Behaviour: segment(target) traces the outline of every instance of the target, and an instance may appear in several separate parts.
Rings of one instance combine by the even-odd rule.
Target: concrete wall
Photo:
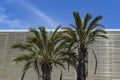
[[[97,55],[98,61],[98,68],[97,73],[96,75],[92,74],[94,73],[94,69],[95,61],[94,56],[93,56],[91,51],[89,51],[90,55],[89,56],[89,75],[88,79],[91,80],[105,80],[120,79],[120,31],[108,31],[108,35],[109,39],[108,40],[99,38],[98,37],[95,43],[89,46],[90,48],[94,49]],[[20,52],[20,51],[15,49],[11,49],[11,45],[15,43],[22,42],[24,42],[26,37],[32,35],[28,32],[8,32],[2,31],[4,32],[0,32],[0,80],[20,80],[20,79],[22,72],[23,67],[22,63],[15,65],[12,64],[12,61],[15,56],[21,53]],[[69,72],[66,70],[63,71],[63,80],[75,80],[75,72],[73,68],[69,68],[71,69]],[[25,80],[37,80],[37,76],[35,72],[33,70],[29,70],[27,73],[26,77],[25,75]],[[52,80],[59,80],[60,70],[62,69],[58,68],[54,70],[53,69],[53,73]]]

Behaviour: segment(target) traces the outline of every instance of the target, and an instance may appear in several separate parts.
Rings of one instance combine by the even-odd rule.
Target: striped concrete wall
[[[109,39],[108,40],[99,38],[98,37],[95,43],[89,46],[90,48],[94,49],[97,55],[98,61],[98,66],[97,73],[96,75],[92,74],[94,73],[94,69],[95,61],[94,56],[93,56],[91,51],[89,51],[89,75],[88,79],[91,80],[111,80],[120,79],[120,31],[108,31],[108,35]],[[22,42],[24,42],[26,37],[32,35],[28,32],[23,31],[19,32],[15,32],[9,31],[11,32],[3,31],[1,32],[0,33],[0,80],[20,80],[20,77],[22,73],[22,63],[15,65],[12,64],[12,60],[16,55],[20,54],[20,52],[19,50],[15,50],[11,49],[11,45],[15,43]],[[63,80],[75,80],[75,72],[73,68],[72,69],[71,67],[69,72],[66,70],[63,71]],[[27,73],[26,77],[25,75],[25,80],[35,80],[37,79],[37,75],[36,74],[33,70],[29,70]],[[53,69],[53,73],[52,80],[59,80],[60,70],[62,69],[58,68],[54,70]]]

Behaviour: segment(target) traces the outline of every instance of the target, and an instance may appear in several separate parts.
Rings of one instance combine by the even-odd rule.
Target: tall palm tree
[[[106,34],[105,36],[106,32],[106,31],[103,30],[104,25],[103,27],[103,25],[98,23],[99,20],[102,19],[102,16],[98,16],[96,17],[92,20],[91,21],[92,17],[90,14],[86,14],[85,19],[84,17],[83,21],[78,12],[73,12],[74,19],[75,21],[75,26],[74,24],[70,24],[71,27],[67,27],[63,28],[64,30],[64,34],[63,34],[65,39],[67,40],[68,50],[68,54],[69,52],[70,58],[71,56],[74,62],[74,66],[76,70],[77,76],[77,78],[75,79],[80,80],[86,80],[86,78],[88,75],[88,52],[89,54],[88,49],[89,49],[88,45],[95,41],[95,38],[98,37],[107,38]],[[97,58],[93,50],[92,50],[96,60],[95,72],[96,74],[97,64]]]
[[[19,44],[15,44],[14,43],[13,48],[18,48],[28,53],[29,54],[23,54],[19,56],[18,56],[12,61],[17,62],[25,61],[27,64],[25,64],[25,66],[27,65],[27,67],[25,67],[24,71],[23,70],[23,75],[25,74],[26,70],[30,67],[34,67],[38,74],[38,77],[40,77],[40,70],[42,74],[42,80],[50,80],[51,78],[51,74],[53,66],[55,66],[59,65],[63,68],[65,68],[64,66],[64,62],[70,60],[69,57],[70,56],[64,55],[64,57],[62,53],[63,51],[65,49],[62,49],[66,46],[64,46],[65,42],[66,41],[60,38],[61,33],[59,32],[60,28],[61,27],[58,27],[54,30],[56,31],[46,31],[44,27],[39,27],[39,29],[37,30],[32,28],[31,27],[29,31],[34,34],[34,36],[28,37],[26,41],[24,42],[26,43]],[[34,66],[30,66],[30,63],[34,64],[32,65]]]

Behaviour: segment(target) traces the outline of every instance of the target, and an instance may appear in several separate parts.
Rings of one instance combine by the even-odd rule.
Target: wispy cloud
[[[47,15],[38,9],[36,8],[32,5],[27,2],[26,2],[22,0],[18,0],[20,4],[21,4],[30,10],[34,13],[39,17],[41,18],[39,19],[43,19],[47,25],[48,24],[51,28],[53,28],[58,25],[58,23],[52,19]]]
[[[24,19],[18,16],[16,19],[16,17],[12,17],[10,16],[11,14],[14,15],[14,13],[7,12],[7,11],[4,7],[0,6],[0,29],[26,29],[30,26],[36,26],[38,24],[38,26],[39,26],[38,22],[36,21],[37,22],[32,22],[28,20],[26,19],[28,18]],[[27,12],[29,10],[31,12],[30,15],[31,13],[35,15],[36,18],[37,15],[37,19],[33,16],[34,21],[35,19],[38,20],[38,19],[42,21],[40,25],[45,25],[45,27],[49,29],[53,28],[52,29],[56,27],[59,23],[55,21],[47,15],[38,9],[39,8],[34,7],[34,5],[32,4],[30,4],[29,0],[6,0],[6,2],[5,0],[6,4],[11,4],[15,2],[16,4],[20,4],[21,6],[21,8],[25,8]],[[16,16],[18,15],[16,14],[15,14]],[[31,18],[32,20],[32,15]],[[29,17],[28,15],[27,17]],[[16,6],[17,8],[17,5]]]
[[[22,28],[23,26],[21,23],[19,19],[11,19],[7,13],[5,8],[1,7],[0,8],[0,29],[9,29]]]

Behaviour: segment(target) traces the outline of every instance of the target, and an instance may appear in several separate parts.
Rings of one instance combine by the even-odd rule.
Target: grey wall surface
[[[94,72],[95,60],[91,50],[89,50],[89,75],[88,79],[91,80],[111,80],[120,79],[120,31],[108,31],[108,34],[107,34],[109,38],[106,40],[107,39],[97,38],[97,39],[93,44],[89,46],[90,48],[94,49],[98,59],[98,67],[96,75],[94,75]],[[24,42],[26,37],[32,35],[31,33],[22,31],[20,32],[7,32],[3,31],[5,32],[0,32],[0,80],[20,80],[21,75],[22,73],[23,65],[22,63],[15,65],[12,64],[12,61],[15,56],[20,54],[22,52],[16,49],[11,49],[11,45],[15,43],[22,42]],[[69,73],[67,70],[63,70],[63,80],[75,80],[75,72],[73,68],[70,68],[70,69]],[[25,75],[25,80],[35,80],[37,79],[37,75],[32,69],[28,71],[26,77]],[[60,68],[56,68],[58,69],[53,70],[53,73],[52,80],[58,80],[60,73],[61,69]]]

